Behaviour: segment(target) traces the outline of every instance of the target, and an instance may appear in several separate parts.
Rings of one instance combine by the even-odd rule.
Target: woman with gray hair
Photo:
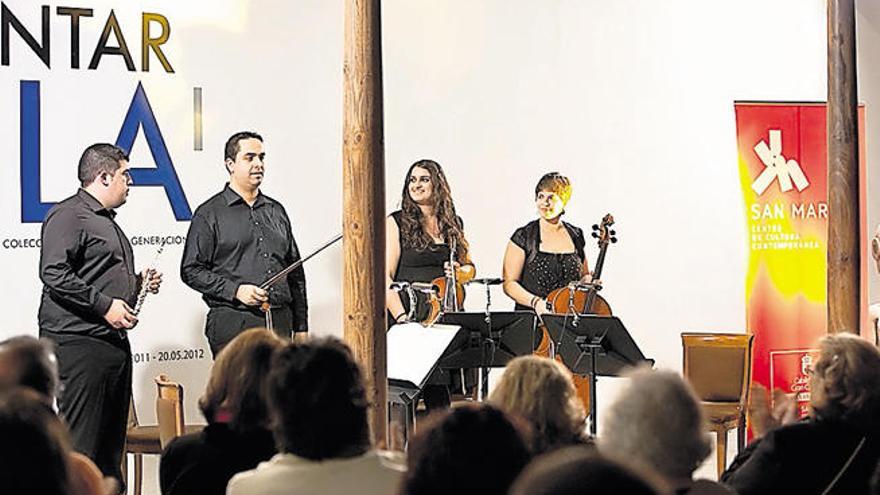
[[[666,482],[672,492],[678,494],[727,494],[731,492],[721,485],[707,480],[694,481],[692,477],[694,472],[711,452],[711,444],[705,429],[705,422],[699,402],[691,387],[676,373],[669,371],[655,371],[648,368],[639,368],[628,375],[631,381],[610,408],[599,439],[599,450],[604,454],[632,464],[636,467],[653,470]]]
[[[852,334],[841,333],[824,337],[819,344],[819,358],[810,374],[810,415],[802,421],[781,426],[769,432],[755,431],[757,438],[738,456],[722,477],[722,481],[730,485],[741,495],[768,493],[869,494],[869,480],[880,459],[880,351],[873,345]]]

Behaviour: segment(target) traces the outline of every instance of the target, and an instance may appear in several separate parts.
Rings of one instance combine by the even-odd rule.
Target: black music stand
[[[568,368],[575,374],[590,376],[590,432],[595,436],[597,423],[596,412],[596,388],[597,376],[619,376],[626,368],[643,363],[653,364],[654,360],[646,358],[619,319],[611,316],[585,315],[581,316],[546,314],[542,318],[554,347],[555,354],[560,356]]]
[[[429,378],[439,365],[441,358],[459,336],[466,333],[459,326],[437,325],[427,328],[418,323],[394,324],[387,333],[387,396],[389,404],[389,422],[391,418],[391,410],[395,404],[401,406],[405,412],[404,435],[408,438],[415,425],[417,399]]]
[[[440,366],[444,368],[476,368],[480,370],[481,388],[481,397],[488,395],[488,373],[490,367],[503,367],[516,356],[528,355],[533,352],[537,331],[536,315],[530,311],[513,311],[511,312],[465,312],[445,313],[440,319],[440,323],[461,326],[463,330],[450,345],[448,350],[441,359]]]

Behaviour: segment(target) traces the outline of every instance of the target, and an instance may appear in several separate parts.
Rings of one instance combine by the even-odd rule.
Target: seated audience
[[[22,386],[32,389],[46,397],[51,401],[55,398],[58,387],[58,378],[57,365],[52,344],[47,341],[42,341],[30,336],[16,336],[0,342],[0,389],[17,386]]]
[[[331,495],[385,495],[393,493],[399,481],[403,467],[385,454],[371,449],[367,412],[368,406],[361,372],[350,351],[343,343],[335,339],[319,339],[300,344],[289,344],[275,354],[268,382],[268,397],[274,434],[280,453],[252,470],[240,473],[233,477],[228,486],[228,495],[314,494]]]
[[[810,413],[804,420],[779,426],[768,431],[758,427],[753,430],[756,438],[734,461],[722,477],[722,481],[730,485],[741,495],[772,493],[811,493],[862,494],[869,493],[869,482],[880,458],[880,351],[873,345],[852,334],[843,333],[824,337],[819,344],[819,357],[811,372],[810,389]],[[767,424],[767,420],[754,422],[755,426]]]
[[[654,495],[660,493],[653,486],[649,475],[639,474],[635,471],[617,462],[599,456],[591,449],[576,446],[561,449],[538,458],[525,468],[511,488],[510,495],[613,495],[621,494],[632,495]]]
[[[0,342],[0,391],[23,387],[37,393],[36,397],[43,402],[50,411],[55,399],[59,383],[57,365],[52,344],[48,341],[40,340],[30,336],[17,336]],[[100,495],[118,493],[118,482],[112,477],[104,477],[92,460],[82,454],[73,451],[67,446],[66,451],[69,493],[75,495]],[[66,427],[59,421],[64,445],[68,445]]]
[[[527,440],[531,451],[535,455],[562,447],[580,444],[592,443],[585,431],[585,423],[586,415],[571,378],[571,372],[557,361],[537,356],[523,356],[514,359],[507,365],[500,381],[489,397],[489,402],[508,413],[526,420],[531,426]]]
[[[67,461],[70,448],[65,427],[48,405],[44,396],[30,389],[21,387],[6,389],[0,393],[0,492],[11,495],[39,494],[46,495],[67,495],[71,493]]]
[[[656,371],[649,368],[641,368],[629,373],[630,382],[609,408],[602,426],[602,434],[599,440],[599,449],[604,455],[627,462],[629,465],[656,473],[668,488],[676,494],[731,494],[730,490],[720,484],[707,480],[693,481],[693,473],[711,452],[711,444],[700,403],[692,389],[677,373],[669,371]]]
[[[203,431],[174,439],[163,452],[160,465],[160,488],[164,495],[205,494],[224,494],[229,480],[234,474],[256,467],[260,462],[270,459],[276,452],[274,440],[269,428],[268,410],[264,394],[264,384],[269,372],[273,352],[283,347],[285,342],[271,332],[262,328],[254,328],[239,334],[220,352],[212,368],[205,392],[199,401],[199,406],[208,424]]]
[[[408,450],[408,470],[399,493],[403,495],[506,495],[511,484],[529,460],[530,454],[521,434],[508,417],[501,410],[489,405],[466,405],[442,412],[422,423]]]

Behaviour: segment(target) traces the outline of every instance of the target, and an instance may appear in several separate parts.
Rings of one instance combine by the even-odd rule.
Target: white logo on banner
[[[812,356],[809,354],[804,354],[801,358],[801,375],[805,376],[809,376],[812,372]]]
[[[759,195],[763,194],[770,185],[777,178],[782,192],[787,192],[792,189],[792,181],[799,192],[804,190],[809,184],[799,164],[794,160],[787,160],[782,154],[782,143],[781,130],[769,130],[769,147],[763,139],[753,149],[766,167],[753,183],[751,188]]]

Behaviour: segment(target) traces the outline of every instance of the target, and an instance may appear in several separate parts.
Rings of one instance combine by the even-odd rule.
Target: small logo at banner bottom
[[[762,139],[754,148],[755,152],[766,167],[753,183],[751,188],[759,195],[763,194],[774,180],[777,178],[782,192],[787,192],[792,189],[792,181],[799,192],[808,187],[809,183],[800,166],[796,160],[787,160],[782,154],[782,141],[781,130],[769,130],[769,145]]]

